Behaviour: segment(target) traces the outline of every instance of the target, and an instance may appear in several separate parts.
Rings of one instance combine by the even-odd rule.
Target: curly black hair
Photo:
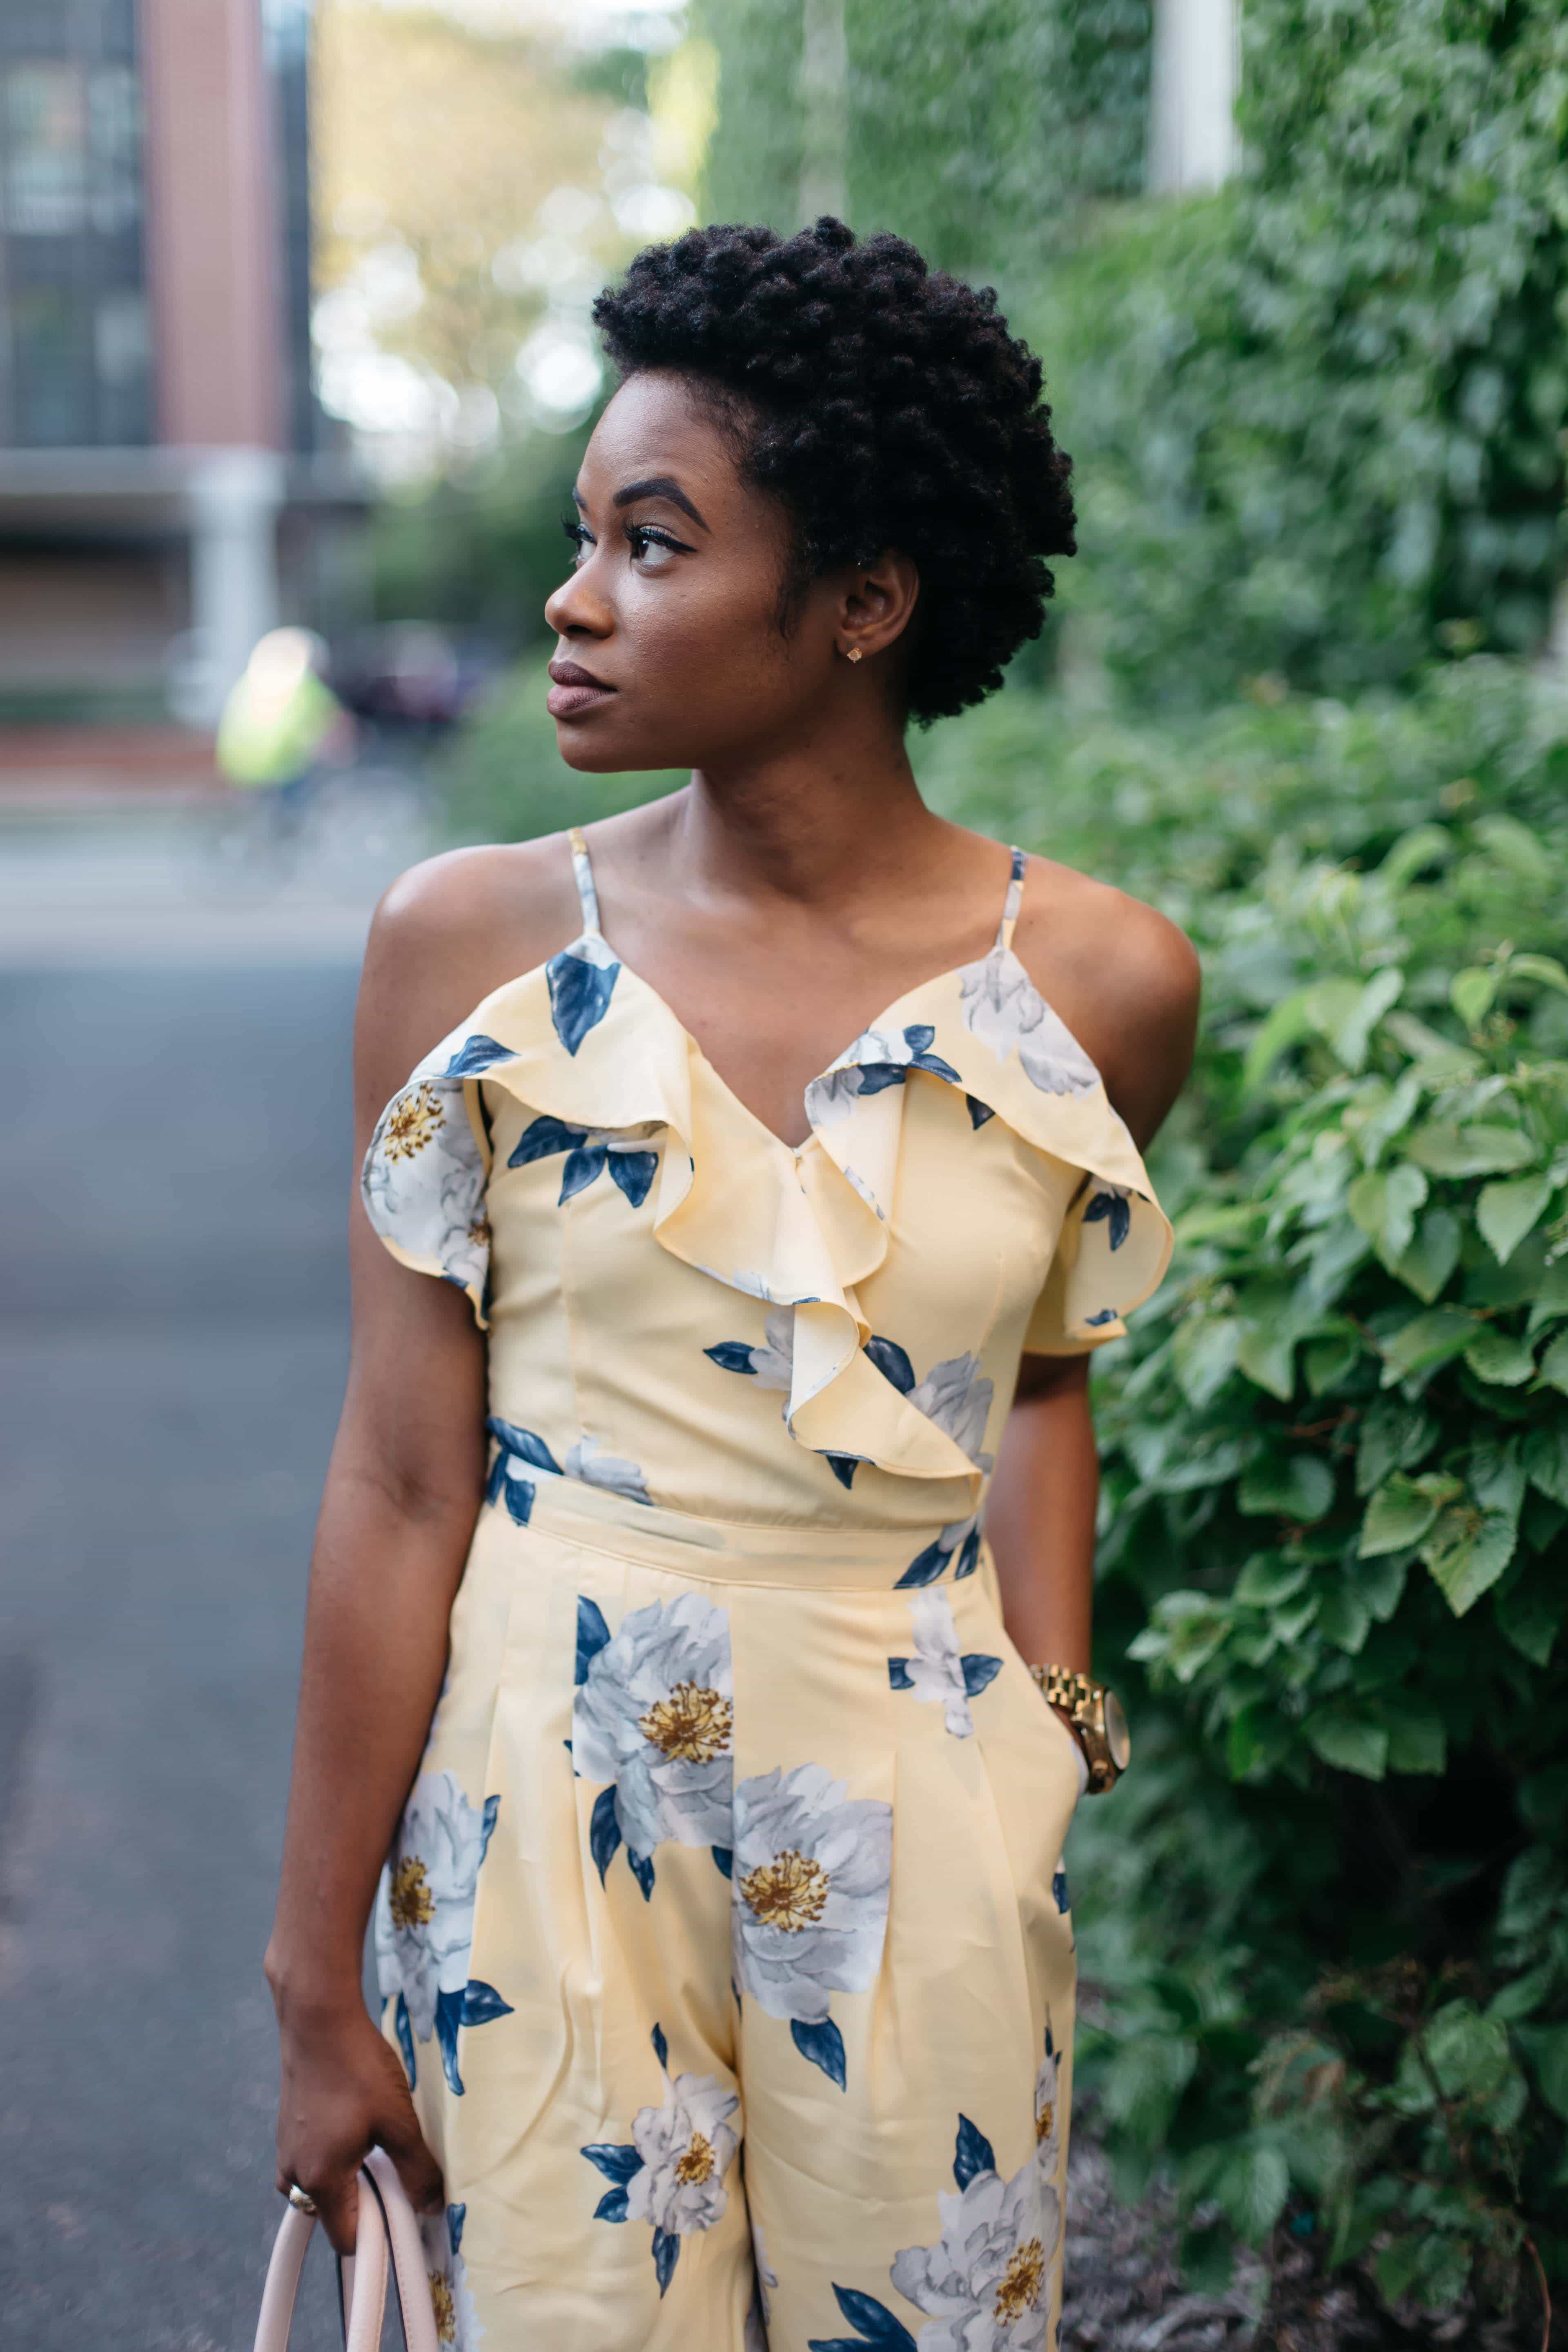
[[[1022,643],[1038,635],[1054,583],[1046,557],[1075,552],[1069,458],[1054,443],[1039,361],[1009,331],[991,289],[977,290],[929,265],[909,242],[887,233],[860,242],[844,223],[828,216],[787,239],[763,226],[708,226],[637,255],[620,287],[600,295],[593,316],[623,377],[655,369],[689,374],[735,426],[747,478],[782,500],[799,529],[795,584],[891,547],[910,556],[921,578],[908,686],[910,716],[923,724],[977,702],[1002,684],[1002,667]]]

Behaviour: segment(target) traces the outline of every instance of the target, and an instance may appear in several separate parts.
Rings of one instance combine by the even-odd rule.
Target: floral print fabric
[[[908,992],[854,1039],[806,1091],[809,1139],[791,1149],[743,1108],[662,1002],[605,942],[580,842],[581,937],[487,1001],[419,1066],[378,1123],[363,1176],[366,1212],[395,1256],[464,1290],[489,1335],[490,1453],[484,1503],[452,1615],[447,1682],[375,1902],[375,1958],[385,2018],[451,2201],[422,2226],[440,2342],[479,2352],[839,2352],[866,2343],[944,2352],[1046,2352],[1058,2326],[1074,1954],[1061,1847],[1079,1789],[1079,1758],[1004,1633],[982,1512],[1022,1351],[1097,1346],[1163,1272],[1169,1232],[1096,1072],[1034,986],[1010,945],[1025,867],[1016,856],[1002,928],[988,955]]]

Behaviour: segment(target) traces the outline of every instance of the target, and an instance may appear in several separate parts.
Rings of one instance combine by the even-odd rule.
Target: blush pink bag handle
[[[379,2148],[373,2148],[361,2169],[355,2255],[341,2264],[346,2352],[378,2352],[390,2281],[396,2294],[406,2352],[440,2352],[418,2224],[390,2158]],[[315,2219],[290,2205],[286,2208],[269,2263],[253,2352],[288,2352],[292,2320],[304,2259],[315,2224]]]

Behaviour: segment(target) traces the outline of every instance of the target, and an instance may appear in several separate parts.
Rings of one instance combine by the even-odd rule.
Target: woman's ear
[[[838,648],[845,656],[858,657],[884,651],[904,635],[919,598],[919,572],[912,560],[899,551],[889,549],[843,574],[837,632]]]

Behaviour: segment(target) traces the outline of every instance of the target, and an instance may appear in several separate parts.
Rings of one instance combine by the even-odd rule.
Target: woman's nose
[[[582,570],[574,572],[550,595],[543,611],[548,626],[560,635],[585,635],[600,639],[609,635],[613,625],[605,602],[592,590]]]

